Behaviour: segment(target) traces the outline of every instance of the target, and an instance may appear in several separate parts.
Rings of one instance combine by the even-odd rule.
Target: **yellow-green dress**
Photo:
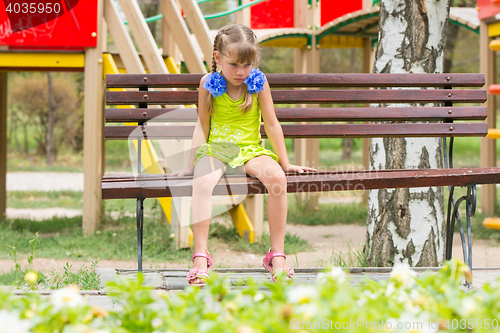
[[[245,92],[240,99],[235,101],[228,96],[226,92],[221,95],[213,99],[214,103],[214,111],[211,118],[210,130],[208,142],[201,145],[196,152],[196,158],[194,165],[204,156],[213,156],[232,168],[236,168],[245,164],[248,160],[261,155],[266,155],[271,157],[278,162],[278,156],[271,151],[262,147],[260,130],[261,122],[261,110],[255,94],[254,94],[252,107],[246,114],[238,107],[244,102]]]

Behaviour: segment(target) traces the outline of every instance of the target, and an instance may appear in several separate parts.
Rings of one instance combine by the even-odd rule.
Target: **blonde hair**
[[[218,51],[220,55],[226,55],[230,54],[236,57],[236,63],[252,63],[257,64],[260,60],[260,51],[257,42],[257,38],[252,30],[247,26],[240,24],[231,24],[220,29],[214,40],[213,48],[213,52]],[[246,90],[244,102],[240,105],[240,109],[246,114],[253,107],[253,95]],[[206,103],[206,109],[211,116],[214,110],[213,103],[213,96],[209,93]],[[217,70],[217,63],[213,55],[211,73],[215,73]]]

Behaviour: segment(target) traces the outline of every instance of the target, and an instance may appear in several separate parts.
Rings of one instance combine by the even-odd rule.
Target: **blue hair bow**
[[[215,98],[224,94],[227,90],[226,82],[222,75],[218,72],[216,72],[208,75],[202,87],[209,91],[210,94]]]
[[[266,79],[265,75],[258,69],[254,68],[252,68],[250,73],[248,77],[246,78],[244,82],[247,86],[247,91],[252,94],[254,93],[258,93],[263,90]]]

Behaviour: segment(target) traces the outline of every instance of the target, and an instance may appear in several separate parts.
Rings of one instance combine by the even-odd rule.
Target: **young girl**
[[[238,23],[222,28],[215,38],[211,73],[204,76],[201,80],[199,89],[198,120],[193,135],[193,148],[187,169],[172,173],[173,176],[193,175],[192,209],[194,244],[193,267],[186,277],[190,285],[203,285],[213,262],[207,249],[210,219],[212,211],[211,195],[215,186],[225,172],[237,168],[244,168],[245,173],[259,179],[265,186],[268,193],[267,208],[271,243],[271,247],[263,260],[263,265],[271,274],[272,280],[276,281],[277,272],[284,271],[290,280],[294,274],[293,269],[285,266],[284,240],[286,228],[287,206],[286,178],[284,172],[295,172],[316,171],[315,169],[291,164],[288,158],[281,126],[276,117],[269,85],[264,74],[260,70],[252,67],[259,61],[259,50],[255,34],[247,27]],[[275,153],[262,147],[260,131],[261,116],[264,122],[264,128]],[[217,72],[217,65],[221,67],[221,72]]]

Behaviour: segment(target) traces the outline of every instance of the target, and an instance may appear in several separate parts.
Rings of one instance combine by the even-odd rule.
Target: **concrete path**
[[[84,183],[83,173],[57,172],[7,172],[7,191],[60,191],[64,190],[79,191],[83,191]]]
[[[145,269],[146,282],[155,289],[171,291],[176,290],[182,290],[188,286],[186,278],[189,269]],[[231,284],[236,288],[244,283],[245,279],[250,278],[260,282],[266,280],[270,281],[270,274],[263,268],[229,268],[225,269],[214,269],[220,276],[228,278]],[[367,276],[371,279],[376,280],[385,280],[389,278],[392,268],[343,268],[349,275],[351,285],[360,285],[363,278]],[[496,268],[473,268],[473,289],[481,288],[485,283],[493,281],[500,277],[500,269]],[[313,268],[295,268],[294,285],[305,284],[314,284],[318,274],[323,269]],[[133,277],[137,274],[137,270],[127,269],[115,269],[117,275]],[[427,271],[438,271],[440,268],[411,268],[419,275]],[[104,280],[113,278],[113,269],[107,269],[102,276]]]
[[[171,295],[181,292],[188,286],[185,277],[188,271],[187,269],[144,269],[145,283],[153,288],[155,293],[159,293]],[[242,268],[240,269],[214,269],[223,277],[228,277],[233,286],[232,289],[239,289],[244,288],[244,279],[250,277],[257,281],[270,280],[270,274],[263,269],[250,269]],[[344,268],[349,274],[349,279],[352,286],[359,286],[363,278],[367,276],[371,279],[378,281],[388,279],[392,268]],[[473,288],[468,288],[462,285],[460,288],[465,291],[480,289],[485,283],[497,280],[500,276],[500,269],[488,268],[477,268],[473,270]],[[95,291],[82,291],[81,293],[87,297],[90,305],[96,305],[103,309],[112,310],[117,310],[120,306],[113,301],[112,297],[108,296],[106,289]],[[98,268],[101,280],[104,284],[108,281],[116,279],[118,275],[132,278],[136,276],[137,271],[133,270],[106,268]],[[317,276],[320,270],[303,268],[305,269],[295,269],[295,273],[294,285],[309,284],[314,284]],[[437,268],[412,268],[418,275],[422,274],[425,270],[437,271]],[[48,290],[37,292],[44,296],[48,296],[54,291]],[[15,295],[23,295],[24,291],[14,290]],[[158,306],[164,306],[163,303]]]

